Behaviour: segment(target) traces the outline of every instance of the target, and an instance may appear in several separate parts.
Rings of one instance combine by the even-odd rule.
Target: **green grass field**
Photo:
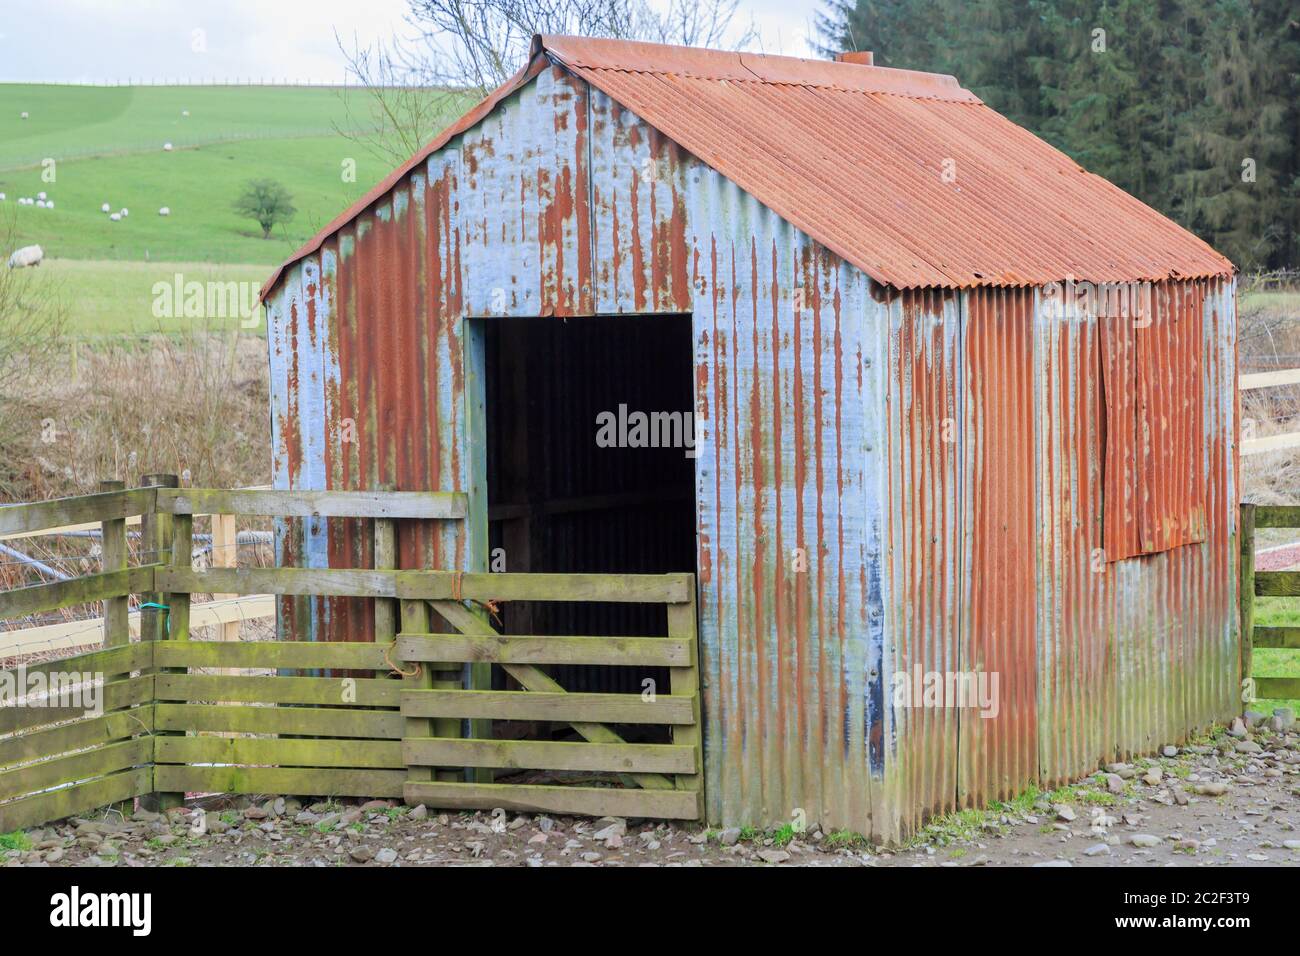
[[[329,88],[240,86],[218,87],[190,86],[95,87],[52,85],[0,84],[0,171],[40,164],[47,156],[62,160],[119,153],[147,153],[160,150],[168,140],[178,149],[234,139],[261,138],[274,139],[335,135],[335,128],[356,128],[367,115],[363,95]]]
[[[0,225],[13,223],[16,245],[39,243],[47,254],[40,281],[58,285],[71,308],[71,328],[89,336],[180,330],[193,323],[183,317],[159,318],[153,310],[153,284],[174,278],[261,283],[275,266],[389,172],[392,165],[341,131],[356,131],[369,110],[364,93],[327,88],[242,86],[220,87],[89,87],[0,83]],[[230,206],[247,180],[259,178],[279,180],[290,190],[297,213],[291,222],[276,226],[271,239],[263,239],[258,224],[235,213]],[[53,209],[17,204],[18,197],[35,197],[42,191],[56,203]],[[130,215],[115,223],[100,208],[105,203]],[[53,182],[49,180],[45,159],[54,159]]]
[[[180,275],[182,283],[197,282],[241,283],[239,294],[246,303],[269,276],[272,268],[266,265],[222,264],[207,262],[148,262],[48,259],[32,274],[39,282],[56,287],[69,307],[69,334],[83,338],[130,335],[134,336],[194,329],[217,331],[238,328],[251,334],[265,335],[265,326],[261,310],[253,310],[251,319],[241,319],[241,314],[229,308],[225,317],[186,318],[183,308],[169,307],[167,296],[155,288],[160,283],[166,284],[174,302],[176,277]]]
[[[0,172],[0,192],[7,194],[3,212],[15,216],[19,241],[39,244],[54,258],[277,264],[389,171],[354,142],[335,136],[223,143],[166,153],[159,151],[60,162],[55,183],[43,183],[39,168]],[[289,187],[297,213],[291,222],[277,226],[271,239],[263,239],[258,224],[235,213],[230,207],[246,179],[273,177]],[[42,190],[56,202],[54,210],[16,204],[18,196],[35,196]],[[356,159],[357,182],[343,182],[339,172],[344,158]],[[126,207],[131,215],[115,223],[100,210],[106,201],[114,212]],[[157,215],[161,206],[171,209],[168,217]]]

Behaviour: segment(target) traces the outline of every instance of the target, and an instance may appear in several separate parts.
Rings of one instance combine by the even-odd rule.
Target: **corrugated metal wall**
[[[771,822],[802,811],[812,820],[870,830],[871,771],[884,770],[879,527],[879,342],[866,321],[876,310],[868,280],[604,96],[555,68],[504,101],[490,116],[407,177],[384,203],[290,271],[271,299],[276,486],[465,490],[476,474],[465,444],[467,368],[462,317],[691,312],[695,313],[696,400],[703,431],[698,455],[700,612],[706,715],[711,818]],[[356,528],[293,528],[282,536],[284,560],[363,566],[371,560],[367,544]],[[283,625],[292,635],[369,640],[372,624],[361,602],[337,601],[324,608],[287,606]],[[462,535],[430,529],[401,542],[402,566],[465,567],[471,549]],[[351,418],[358,440],[340,445],[332,440]]]
[[[1054,316],[1030,290],[885,295],[867,278],[597,91],[551,67],[401,181],[388,198],[289,271],[269,301],[276,486],[470,490],[483,508],[485,457],[465,439],[483,414],[482,337],[464,317],[693,313],[696,412],[704,427],[695,467],[708,813],[713,821],[771,824],[800,813],[825,825],[899,836],[926,814],[1077,776],[1107,756],[1152,747],[1233,710],[1237,655],[1233,622],[1235,291],[1230,282],[1186,283],[1183,293],[1203,303],[1203,429],[1208,506],[1205,542],[1092,571],[1091,553],[1101,532],[1102,432],[1096,320]],[[992,720],[891,706],[891,677],[911,669],[999,671],[1000,713]],[[403,529],[403,566],[480,567],[487,543],[474,524]],[[306,524],[280,536],[285,562],[365,566],[371,555],[358,527]],[[287,604],[282,624],[293,635],[368,640],[372,625],[361,603]]]
[[[1105,761],[1151,750],[1215,721],[1229,719],[1239,708],[1235,552],[1237,508],[1235,284],[1231,280],[1158,283],[1153,293],[1158,328],[1181,301],[1191,302],[1200,337],[1200,388],[1188,380],[1164,382],[1171,407],[1181,407],[1183,394],[1199,401],[1203,470],[1200,476],[1156,473],[1157,486],[1176,481],[1203,487],[1206,512],[1205,541],[1109,564],[1098,553],[1106,510],[1102,499],[1104,407],[1100,387],[1099,320],[1095,314],[1064,321],[1055,306],[1041,308],[1036,323],[1037,468],[1040,475],[1038,541],[1039,723],[1042,780],[1048,784],[1074,779]]]
[[[696,300],[697,412],[707,425],[697,464],[701,628],[707,713],[706,753],[710,817],[754,822],[787,820],[802,809],[807,820],[867,830],[874,793],[872,773],[882,770],[882,596],[880,586],[880,336],[866,318],[876,312],[866,277],[817,246],[738,189],[723,184],[697,190],[691,212],[692,232],[705,238],[695,273],[709,292]]]
[[[919,816],[952,810],[956,802],[960,714],[952,710],[906,706],[895,698],[897,680],[912,682],[928,673],[957,671],[960,667],[962,571],[962,436],[966,423],[963,411],[960,304],[958,294],[923,290],[896,295],[888,304],[888,361],[886,369],[887,444],[885,457],[888,487],[885,502],[889,608],[885,672],[889,703],[889,815],[882,828],[886,833],[906,830]]]
[[[1069,309],[1031,289],[903,293],[889,302],[887,413],[887,675],[939,672],[997,672],[1000,690],[998,716],[984,719],[968,708],[891,707],[885,831],[905,834],[925,816],[1079,778],[1104,761],[1154,749],[1235,712],[1238,663],[1235,627],[1235,291],[1229,280],[1157,283],[1145,359],[1151,379],[1145,400],[1171,431],[1147,440],[1194,443],[1200,474],[1184,474],[1174,466],[1143,470],[1138,491],[1169,513],[1191,513],[1183,504],[1201,501],[1207,516],[1202,542],[1109,562],[1103,550],[1105,518],[1114,516],[1104,497],[1106,406],[1102,387],[1101,322],[1125,320]],[[1117,406],[1133,412],[1138,398],[1118,395]]]

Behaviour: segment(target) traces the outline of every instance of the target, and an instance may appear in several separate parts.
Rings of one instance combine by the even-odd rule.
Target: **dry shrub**
[[[182,483],[212,487],[233,487],[270,482],[269,387],[265,342],[260,337],[198,331],[187,335],[72,343],[62,353],[51,384],[38,391],[34,384],[11,403],[10,426],[0,440],[0,492],[9,500],[30,500],[91,492],[102,479],[118,479],[134,486],[145,473],[171,473],[189,477]]]
[[[1244,277],[1239,302],[1239,358],[1242,374],[1300,367],[1300,292],[1279,291],[1268,295],[1252,294],[1251,280]],[[1300,504],[1300,449],[1290,448],[1242,456],[1240,500],[1271,504]],[[1273,435],[1300,431],[1300,384],[1249,390],[1241,393],[1243,437],[1261,438]]]

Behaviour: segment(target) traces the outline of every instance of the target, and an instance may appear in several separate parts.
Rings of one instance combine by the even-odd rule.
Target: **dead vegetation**
[[[0,502],[33,501],[95,492],[101,479],[117,479],[136,487],[144,474],[167,473],[179,475],[185,485],[223,487],[265,484],[270,482],[269,385],[265,340],[258,336],[196,331],[186,335],[76,341],[50,332],[47,337],[9,336],[0,345],[0,365],[6,372],[0,397]],[[39,536],[0,541],[0,590],[99,572],[101,547],[95,531],[89,529],[56,536]],[[97,617],[100,606],[91,604],[0,625],[0,631]],[[212,560],[211,520],[203,516],[195,521],[196,563],[200,567]],[[237,548],[240,566],[274,564],[272,549],[262,543]],[[129,539],[132,565],[160,559],[141,552],[137,525],[132,525]],[[270,530],[269,519],[239,518],[236,532]]]
[[[1243,277],[1239,299],[1239,361],[1241,374],[1300,368],[1300,286],[1258,289],[1251,279]],[[1242,455],[1240,499],[1259,503],[1280,504],[1300,504],[1300,449],[1290,448],[1258,454]],[[1300,431],[1300,385],[1285,385],[1241,392],[1243,438],[1255,438]]]
[[[0,496],[9,501],[34,500],[93,492],[101,479],[118,479],[134,485],[144,473],[175,473],[189,484],[228,488],[270,481],[269,388],[265,343],[259,337],[197,332],[188,335],[68,343],[57,357],[23,377],[19,387],[7,393],[4,431],[0,436]]]

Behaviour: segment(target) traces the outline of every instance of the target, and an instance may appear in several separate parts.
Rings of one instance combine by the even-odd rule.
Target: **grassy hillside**
[[[19,241],[40,243],[51,257],[70,259],[239,263],[272,265],[280,261],[390,171],[390,165],[339,130],[356,130],[357,118],[368,116],[366,94],[327,88],[259,87],[91,87],[0,84],[0,193],[7,195],[0,212],[16,217]],[[230,205],[247,179],[277,179],[290,190],[298,215],[265,241],[257,224],[234,213]],[[56,202],[53,210],[16,204],[19,196],[34,197],[41,191]],[[125,221],[112,222],[100,209],[103,204],[131,210]],[[43,177],[45,158],[56,160],[54,183]],[[168,218],[157,215],[163,205],[171,209]]]
[[[95,87],[52,85],[0,84],[0,170],[39,164],[45,157],[64,159],[124,152],[152,152],[169,141],[179,148],[239,138],[276,138],[333,135],[335,128],[354,127],[341,91],[327,88],[285,87]],[[363,100],[353,98],[354,112],[365,115]]]
[[[68,333],[81,338],[96,338],[104,336],[138,336],[162,332],[239,330],[252,334],[265,335],[265,325],[261,310],[237,311],[228,303],[225,316],[186,317],[184,308],[187,283],[211,283],[238,283],[235,294],[246,306],[272,271],[267,265],[221,264],[206,262],[158,262],[46,259],[33,274],[40,283],[56,287],[64,300],[70,304]],[[178,306],[175,292],[178,275],[183,293]],[[168,286],[166,293],[156,287],[160,282]],[[230,291],[228,286],[222,290],[223,297]]]
[[[162,281],[236,282],[259,287],[276,265],[390,171],[390,165],[340,130],[354,132],[369,108],[364,92],[322,88],[242,86],[220,87],[92,87],[0,83],[0,226],[12,221],[17,245],[39,243],[47,253],[39,281],[58,286],[71,307],[72,331],[88,336],[180,331],[195,326],[193,316],[156,314],[154,285]],[[298,214],[264,240],[257,224],[234,213],[230,206],[247,180],[276,179],[288,187]],[[35,197],[42,192],[56,203],[52,209],[17,204],[18,197]],[[237,318],[206,317],[199,323],[218,328],[239,324]],[[100,208],[105,203],[131,213],[115,223]],[[54,182],[43,176],[45,159],[55,159]]]
[[[57,166],[57,183],[43,183],[39,167],[0,172],[0,192],[6,193],[5,212],[16,216],[19,239],[42,244],[47,254],[58,258],[190,261],[273,264],[279,262],[389,171],[357,144],[338,136],[219,143],[170,152],[157,151],[64,161]],[[255,178],[274,178],[288,186],[298,213],[290,223],[276,227],[272,239],[263,239],[257,223],[233,213],[231,205],[245,181]],[[54,210],[16,204],[18,196],[35,196],[42,190],[55,200]],[[340,164],[349,157],[356,160],[356,182],[343,182]],[[100,209],[107,202],[115,212],[125,206],[131,215],[114,223]],[[157,215],[163,205],[171,209],[168,217]]]

